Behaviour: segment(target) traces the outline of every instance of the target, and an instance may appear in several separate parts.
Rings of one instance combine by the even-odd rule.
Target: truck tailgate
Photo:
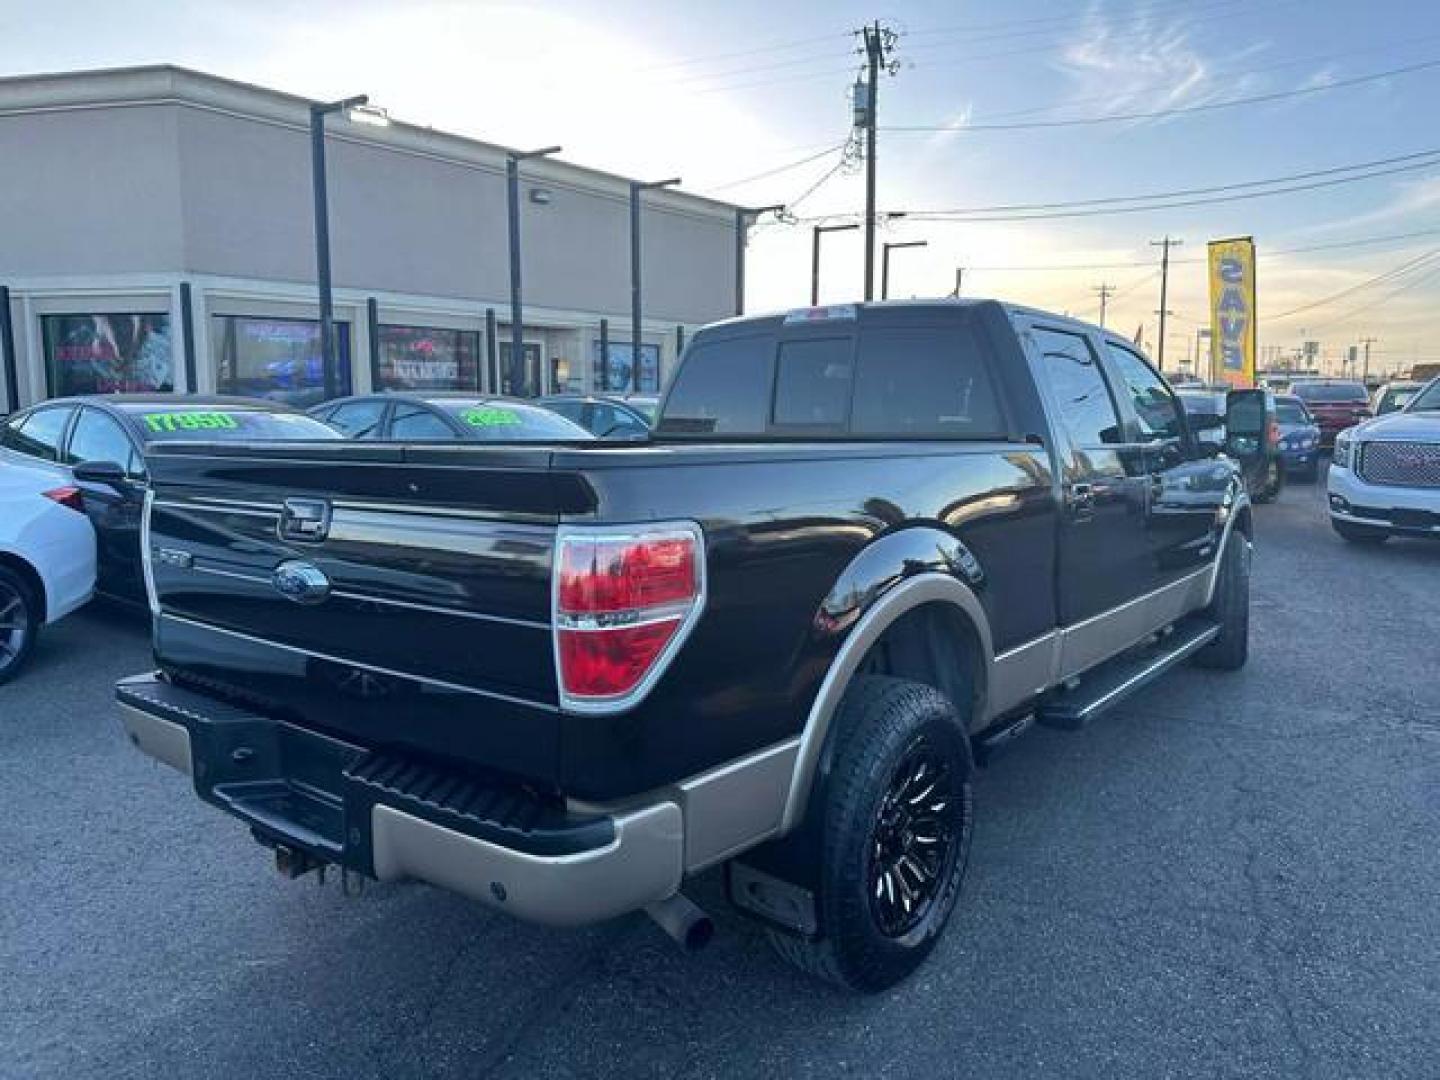
[[[558,716],[550,617],[551,554],[558,516],[588,511],[594,500],[580,476],[553,472],[547,449],[345,445],[277,447],[173,446],[154,456],[147,545],[156,615],[155,640],[158,662],[258,710],[376,746],[391,746],[462,758],[542,783],[553,781],[557,768]],[[313,575],[319,595],[286,594],[281,566]],[[318,511],[322,525],[309,536],[295,522]]]

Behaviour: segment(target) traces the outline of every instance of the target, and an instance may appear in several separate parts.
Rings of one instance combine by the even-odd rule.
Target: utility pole
[[[955,284],[951,293],[949,294],[951,298],[960,298],[964,267],[955,267]]]
[[[1157,366],[1163,373],[1165,352],[1167,308],[1169,252],[1171,247],[1183,245],[1183,240],[1172,238],[1168,234],[1161,240],[1151,242],[1151,246],[1158,246],[1162,248],[1161,286],[1159,316]]]
[[[551,146],[538,150],[520,153],[514,152],[508,154],[506,159],[509,250],[511,332],[510,383],[513,391],[528,386],[524,363],[519,189],[519,166],[522,161],[555,154],[561,151],[561,146]],[[545,372],[541,371],[535,391],[537,395],[547,393]]]
[[[894,32],[881,26],[879,20],[861,29],[867,60],[867,78],[856,85],[853,105],[855,126],[863,128],[865,133],[866,183],[864,294],[865,301],[873,300],[876,215],[876,162],[878,95],[878,80],[882,65],[889,71],[888,56],[896,40]]]
[[[744,315],[745,273],[745,259],[749,228],[759,217],[767,213],[783,214],[785,208],[783,204],[774,204],[769,206],[750,208],[735,208],[735,316]]]
[[[1102,282],[1099,286],[1092,287],[1092,291],[1098,294],[1100,300],[1099,319],[1099,325],[1104,328],[1106,323],[1107,300],[1115,293],[1114,285]]]
[[[1361,343],[1364,348],[1364,353],[1362,382],[1367,382],[1370,368],[1370,357],[1371,345],[1379,341],[1377,338],[1367,336],[1361,339]]]
[[[358,95],[343,100],[311,104],[309,130],[311,147],[314,212],[314,235],[316,252],[321,362],[324,400],[330,400],[337,396],[339,383],[334,343],[334,326],[325,141],[325,120],[327,116],[367,105],[367,95]]]

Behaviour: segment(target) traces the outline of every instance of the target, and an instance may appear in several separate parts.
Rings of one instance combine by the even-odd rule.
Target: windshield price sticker
[[[507,409],[491,407],[466,409],[461,414],[462,420],[468,425],[480,427],[514,426],[522,423],[521,418],[514,412]]]
[[[151,432],[162,433],[170,433],[181,431],[233,430],[239,428],[239,423],[233,414],[225,412],[203,411],[147,413],[143,418],[147,427]]]

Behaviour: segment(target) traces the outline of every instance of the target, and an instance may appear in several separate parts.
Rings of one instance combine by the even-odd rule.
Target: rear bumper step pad
[[[617,915],[665,897],[679,887],[683,863],[682,813],[676,803],[664,801],[621,814],[573,814],[555,800],[390,752],[373,751],[174,685],[155,673],[126,679],[116,686],[123,722],[133,742],[144,752],[190,775],[200,797],[248,823],[262,841],[301,850],[316,859],[386,880],[416,878],[452,889],[529,920],[556,924],[581,924]]]

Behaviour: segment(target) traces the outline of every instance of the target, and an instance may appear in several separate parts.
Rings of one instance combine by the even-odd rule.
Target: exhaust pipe
[[[698,951],[709,943],[714,933],[714,926],[711,918],[680,892],[676,892],[668,897],[646,906],[644,910],[664,932],[682,948],[689,952]]]

